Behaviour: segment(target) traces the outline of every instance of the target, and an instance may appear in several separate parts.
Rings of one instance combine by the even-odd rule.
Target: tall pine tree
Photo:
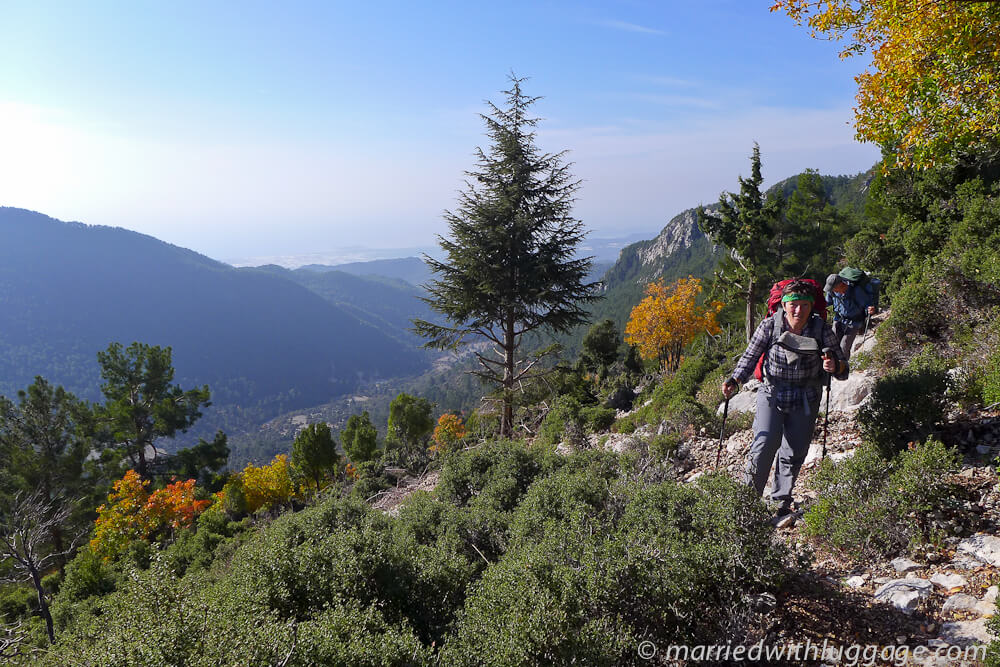
[[[563,162],[564,153],[542,154],[535,145],[534,128],[540,119],[528,115],[528,108],[540,98],[526,96],[521,89],[522,80],[512,75],[505,109],[489,103],[491,113],[482,115],[491,143],[488,152],[477,148],[478,168],[468,173],[467,189],[460,194],[458,209],[445,214],[451,237],[438,239],[447,259],[424,258],[436,277],[427,284],[427,303],[448,320],[447,326],[415,319],[415,331],[428,339],[427,348],[454,349],[473,337],[493,343],[491,351],[475,351],[481,367],[472,373],[500,387],[502,395],[501,435],[508,436],[512,433],[514,392],[519,382],[533,373],[537,358],[529,358],[521,347],[523,335],[540,330],[563,332],[588,320],[583,304],[595,300],[596,283],[586,283],[591,258],[577,258],[576,251],[585,234],[582,222],[571,217],[573,197],[579,186]]]
[[[700,228],[715,243],[722,244],[731,250],[730,260],[717,275],[717,280],[741,297],[745,304],[746,337],[748,342],[755,328],[754,305],[760,301],[766,287],[769,264],[773,254],[771,245],[782,207],[781,197],[766,198],[759,187],[763,182],[759,147],[755,142],[751,159],[751,178],[739,177],[740,193],[725,192],[720,195],[718,216],[699,207],[697,214]]]

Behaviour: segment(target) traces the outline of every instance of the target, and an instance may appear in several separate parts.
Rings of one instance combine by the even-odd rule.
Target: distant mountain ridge
[[[297,270],[321,273],[336,271],[358,276],[380,276],[402,280],[412,285],[420,285],[426,282],[431,277],[431,273],[426,264],[420,257],[406,257],[394,259],[383,259],[334,265],[325,265],[313,264],[302,266]]]
[[[269,416],[283,410],[318,404],[355,388],[361,381],[416,373],[426,366],[427,356],[290,279],[263,271],[241,270],[148,236],[124,229],[63,222],[32,211],[0,207],[0,393],[11,397],[39,374],[89,399],[96,399],[100,381],[95,354],[114,340],[127,344],[134,341],[173,347],[177,381],[187,385],[209,383],[216,406],[234,405]]]

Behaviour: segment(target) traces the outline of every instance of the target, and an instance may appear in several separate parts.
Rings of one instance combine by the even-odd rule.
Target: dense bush
[[[441,651],[443,665],[640,664],[635,648],[641,638],[663,645],[678,643],[709,643],[747,638],[757,595],[780,583],[781,554],[770,538],[763,510],[746,488],[727,479],[713,476],[689,487],[670,483],[647,486],[627,482],[627,475],[610,474],[605,461],[595,460],[582,470],[563,469],[533,486],[512,523],[512,549],[473,586],[456,632]]]
[[[584,425],[580,414],[581,404],[577,399],[570,395],[563,395],[556,398],[539,427],[537,438],[537,443],[548,446],[555,445],[564,440],[576,448],[582,444],[584,432]]]
[[[59,640],[41,664],[143,665],[290,664],[424,665],[500,664],[627,664],[636,662],[636,642],[645,638],[664,643],[715,642],[754,635],[756,597],[780,583],[782,552],[772,543],[762,506],[743,486],[715,475],[688,486],[644,482],[636,458],[595,450],[565,457],[516,442],[498,442],[445,456],[437,491],[415,493],[392,517],[352,498],[329,497],[313,506],[246,530],[252,519],[233,524],[222,511],[203,515],[195,530],[166,549],[150,548],[145,570],[122,558],[115,567],[95,555],[78,557],[70,565],[54,609],[60,609]]]
[[[835,465],[828,459],[824,460],[810,484],[820,496],[804,516],[806,533],[839,549],[845,554],[859,561],[878,556],[897,555],[906,548],[935,537],[922,520],[926,513],[945,504],[956,495],[956,487],[948,479],[949,474],[958,470],[960,460],[957,453],[948,449],[939,441],[932,439],[898,455],[895,459],[885,459],[874,446],[862,446],[852,458]]]
[[[982,382],[982,400],[984,405],[992,405],[1000,403],[1000,348],[998,348],[988,359],[983,369]]]
[[[513,509],[532,482],[545,470],[558,464],[558,458],[538,448],[526,448],[522,443],[515,441],[487,442],[478,448],[452,454],[446,457],[438,482],[436,493],[441,500],[462,507],[474,502],[485,503],[505,512]]]
[[[872,390],[871,398],[857,414],[857,422],[864,440],[878,449],[884,458],[890,458],[897,452],[904,450],[909,442],[922,440],[934,433],[945,417],[949,400],[948,393],[951,384],[945,363],[935,357],[930,350],[925,350],[904,368],[889,372],[877,380]]]

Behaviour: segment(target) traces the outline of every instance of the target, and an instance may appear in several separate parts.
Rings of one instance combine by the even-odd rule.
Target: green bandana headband
[[[801,300],[810,302],[810,303],[814,302],[814,298],[811,294],[795,293],[790,293],[785,295],[781,298],[782,303]]]

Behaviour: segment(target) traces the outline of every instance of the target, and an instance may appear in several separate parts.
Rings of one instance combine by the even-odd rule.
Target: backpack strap
[[[772,321],[771,334],[768,340],[768,343],[763,353],[763,359],[761,368],[763,378],[768,382],[772,382],[767,370],[769,349],[776,343],[782,332],[783,318],[783,310],[779,307],[770,317]]]
[[[790,383],[782,381],[774,381],[767,372],[768,361],[767,356],[771,347],[775,344],[782,333],[783,319],[783,311],[779,309],[772,316],[772,332],[767,346],[763,354],[762,369],[762,375],[766,383],[776,387],[787,386],[805,387],[810,386],[825,386],[825,379],[822,371],[817,377],[805,380],[800,383]],[[815,338],[819,350],[823,350],[823,320],[817,314],[811,313],[809,323],[813,322],[813,317],[820,321],[820,326],[816,327],[817,331]]]

